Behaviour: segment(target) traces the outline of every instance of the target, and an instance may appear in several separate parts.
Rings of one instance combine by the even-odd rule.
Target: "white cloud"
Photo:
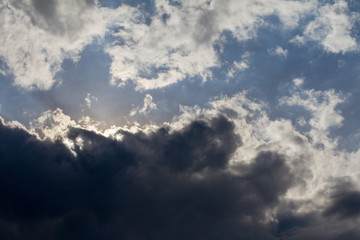
[[[137,108],[133,108],[130,113],[129,115],[132,116],[136,115],[137,113],[141,113],[145,115],[149,114],[151,111],[157,108],[156,104],[153,102],[153,98],[150,94],[146,94],[145,98],[144,99],[144,103],[142,108],[141,109]]]
[[[249,68],[249,66],[247,60],[244,60],[240,62],[236,61],[234,61],[233,65],[230,69],[227,75],[229,77],[234,77],[234,74],[237,72],[245,70]]]
[[[19,122],[17,121],[7,121],[1,116],[0,115],[0,120],[1,124],[7,127],[12,128],[17,128],[25,130],[27,130],[25,126]]]
[[[336,106],[344,102],[346,98],[344,97],[342,93],[336,93],[333,89],[326,91],[304,90],[295,93],[290,97],[284,97],[280,99],[280,105],[287,105],[292,106],[296,105],[304,107],[307,110],[314,116],[310,123],[314,128],[322,131],[326,131],[331,127],[340,127],[343,120],[343,118],[340,111],[335,109]]]
[[[153,103],[153,99],[151,95],[150,94],[146,94],[145,98],[144,99],[144,104],[142,108],[139,112],[146,114],[155,109],[156,109],[156,105],[157,104]]]
[[[111,84],[120,86],[132,80],[138,89],[162,88],[182,80],[188,77],[199,76],[205,81],[212,77],[211,69],[223,64],[218,57],[214,48],[215,43],[220,45],[224,42],[220,35],[225,31],[229,31],[240,42],[256,37],[257,28],[269,24],[263,19],[267,16],[274,15],[278,16],[285,30],[297,27],[300,19],[307,14],[312,14],[318,5],[316,0],[287,1],[281,0],[205,1],[181,0],[181,6],[175,6],[164,0],[156,0],[154,15],[150,16],[138,9],[124,4],[115,9],[102,8],[95,2],[83,0],[46,1],[38,0],[37,4],[29,0],[7,0],[0,3],[0,44],[5,47],[0,48],[0,54],[14,76],[14,84],[29,89],[33,88],[48,89],[57,82],[56,75],[61,69],[61,64],[65,58],[71,58],[76,61],[84,47],[92,42],[95,37],[103,37],[109,30],[115,40],[106,45],[106,50],[112,58],[110,70]],[[306,28],[303,36],[297,36],[296,42],[304,42],[310,40],[319,41],[328,52],[347,52],[357,48],[356,40],[350,35],[354,17],[349,16],[345,1],[338,1],[332,5],[326,4],[319,9],[315,19]],[[234,71],[245,69],[249,64],[245,61],[234,62]],[[274,54],[287,57],[287,50],[279,47],[273,50]]]
[[[10,0],[0,1],[0,29],[1,33],[0,38],[0,54],[9,67],[9,71],[14,75],[14,84],[29,89],[33,88],[48,89],[58,80],[55,77],[56,73],[60,71],[62,61],[67,58],[77,59],[80,53],[86,45],[92,42],[94,36],[102,37],[106,30],[106,22],[103,17],[102,10],[97,7],[96,4],[89,4],[91,1],[81,0],[48,1]]]
[[[125,28],[113,34],[116,38],[121,39],[125,43],[112,46],[108,48],[108,52],[112,56],[113,60],[111,67],[112,83],[123,85],[127,80],[132,80],[136,83],[138,89],[160,88],[174,83],[185,78],[187,76],[202,75],[204,79],[208,76],[207,69],[212,66],[216,65],[217,59],[214,49],[207,43],[197,43],[195,33],[197,32],[194,23],[203,13],[203,9],[199,9],[188,7],[180,8],[170,5],[164,1],[156,1],[157,13],[152,19],[151,25],[147,25],[146,22],[138,20],[142,14],[135,9],[127,7],[126,13],[132,13],[125,18],[115,19],[114,24]],[[163,15],[170,16],[165,23]],[[121,8],[115,11],[123,11]]]
[[[345,53],[351,51],[357,50],[358,48],[356,39],[351,35],[351,31],[354,24],[355,18],[358,18],[358,15],[349,12],[348,6],[346,2],[342,0],[338,0],[333,4],[326,4],[319,9],[316,16],[315,20],[311,21],[307,26],[304,32],[304,36],[298,36],[293,39],[294,43],[302,44],[308,40],[318,41],[326,51],[333,53]]]
[[[143,18],[142,14],[134,8],[123,6],[116,10],[121,17],[115,18],[113,22],[114,26],[121,26],[120,30],[114,32],[113,36],[119,39],[119,44],[110,45],[107,50],[112,58],[111,70],[112,78],[111,83],[115,85],[122,85],[131,80],[137,84],[137,89],[148,89],[164,87],[182,80],[189,76],[201,76],[204,81],[211,76],[210,68],[222,65],[213,47],[215,43],[221,44],[221,33],[226,30],[231,32],[237,40],[242,41],[255,37],[257,28],[268,24],[262,19],[266,16],[274,14],[279,17],[285,28],[291,28],[296,27],[301,16],[316,6],[313,1],[299,1],[293,2],[282,0],[255,1],[251,0],[237,1],[233,0],[229,1],[181,1],[181,6],[175,6],[164,0],[155,1],[156,11],[149,25]],[[245,68],[246,61],[238,66]]]
[[[271,49],[270,52],[270,54],[277,55],[281,57],[282,57],[286,58],[288,53],[288,50],[286,49],[281,48],[283,47],[278,46],[274,49]]]
[[[74,127],[80,126],[73,120],[68,115],[64,114],[63,109],[58,108],[53,111],[49,110],[45,112],[37,119],[33,120],[30,124],[30,132],[37,135],[41,139],[49,139],[54,141],[61,139],[65,139],[68,132],[69,128]]]
[[[294,81],[293,82],[296,87],[300,87],[302,84],[303,86],[304,80],[303,78],[296,78],[292,80]]]
[[[89,93],[87,93],[87,95],[84,100],[85,101],[85,105],[86,105],[88,109],[90,109],[92,104],[94,101],[98,101],[98,98],[97,98]]]

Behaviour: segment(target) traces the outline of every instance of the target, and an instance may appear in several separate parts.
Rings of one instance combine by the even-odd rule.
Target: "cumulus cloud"
[[[316,200],[317,204],[303,206],[302,211],[309,211],[325,201],[327,195],[315,196],[320,192],[329,187],[334,179],[347,177],[353,181],[358,181],[358,172],[353,170],[359,167],[357,159],[360,151],[350,152],[338,149],[337,137],[330,137],[331,128],[341,127],[343,117],[336,107],[347,99],[340,93],[333,90],[323,91],[305,90],[298,87],[291,96],[284,97],[279,100],[279,108],[284,108],[288,111],[294,111],[295,116],[293,120],[285,118],[270,119],[266,103],[246,98],[246,92],[239,93],[230,98],[225,96],[209,103],[214,107],[206,110],[198,107],[182,107],[183,114],[179,118],[175,118],[172,125],[180,128],[197,116],[205,115],[214,117],[219,111],[233,119],[235,126],[235,131],[242,137],[243,145],[237,149],[231,161],[251,162],[260,150],[267,151],[274,151],[285,155],[290,165],[299,172],[302,183],[288,191],[288,197],[304,201],[308,199]],[[292,110],[286,107],[295,105],[301,107]],[[303,107],[303,112],[299,111]]]
[[[88,239],[92,237],[112,239],[170,239],[224,238],[229,239],[315,239],[337,239],[343,236],[356,238],[359,234],[356,227],[357,217],[358,186],[354,185],[341,191],[326,191],[329,183],[314,174],[322,174],[339,178],[340,174],[327,169],[314,169],[314,164],[324,160],[320,150],[303,133],[296,130],[288,120],[270,120],[264,111],[266,104],[248,99],[245,92],[231,98],[223,97],[212,102],[212,108],[206,109],[183,107],[183,113],[166,126],[155,129],[147,133],[141,131],[133,132],[119,128],[107,137],[91,130],[87,130],[76,124],[59,110],[50,114],[53,121],[66,122],[62,133],[58,132],[53,139],[40,140],[22,127],[2,121],[0,125],[0,174],[0,234],[3,239]],[[343,168],[341,173],[350,176]],[[353,221],[353,225],[348,224],[349,218]],[[114,138],[118,134],[122,135],[120,139]],[[66,146],[64,139],[72,144]]]
[[[73,121],[59,109],[38,119],[37,126],[47,137],[40,139],[18,124],[1,121],[0,137],[0,190],[0,234],[6,239],[66,239],[70,238],[87,239],[91,236],[102,238],[144,239],[149,238],[163,239],[206,238],[249,239],[255,237],[259,239],[356,239],[359,235],[359,184],[358,159],[360,152],[347,152],[336,147],[336,139],[329,138],[329,128],[340,126],[341,118],[335,107],[344,100],[340,94],[331,90],[327,91],[303,90],[298,86],[292,95],[281,99],[279,107],[298,104],[310,113],[301,117],[310,127],[299,130],[290,119],[269,119],[266,103],[249,99],[244,92],[228,97],[224,96],[212,101],[209,108],[183,106],[181,114],[162,127],[153,128],[148,131],[114,128],[102,132],[87,128]],[[331,120],[324,123],[322,118]],[[317,140],[314,135],[322,136]]]
[[[121,142],[84,130],[76,128],[71,129],[68,136],[71,140],[79,139],[75,158],[61,142],[40,141],[22,129],[11,129],[1,124],[1,165],[1,185],[0,232],[3,237],[15,239],[65,239],[69,238],[86,239],[90,236],[129,239],[154,237],[158,239],[176,239],[191,238],[195,235],[200,237],[213,236],[244,237],[252,235],[267,236],[269,226],[263,222],[266,210],[273,207],[291,183],[291,176],[282,156],[272,153],[261,153],[252,164],[239,166],[238,175],[226,171],[230,156],[241,142],[239,138],[233,131],[234,125],[224,117],[220,116],[207,122],[195,121],[181,131],[170,133],[164,128],[149,135],[125,133]],[[15,145],[22,151],[15,151]],[[16,230],[8,226],[15,226]],[[257,178],[260,173],[263,177]]]

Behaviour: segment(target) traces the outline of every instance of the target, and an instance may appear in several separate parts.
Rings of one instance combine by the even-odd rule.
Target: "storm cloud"
[[[24,130],[1,125],[1,149],[0,188],[2,193],[0,198],[1,234],[3,239],[121,239],[194,239],[203,238],[216,239],[222,237],[229,239],[255,235],[261,237],[268,235],[269,226],[262,223],[266,211],[277,204],[280,196],[285,193],[291,182],[291,175],[282,156],[269,152],[260,153],[252,164],[238,166],[237,174],[227,171],[230,156],[241,143],[240,137],[233,133],[233,124],[221,115],[207,123],[200,121],[195,121],[178,132],[170,133],[164,128],[149,135],[125,133],[124,138],[121,142],[110,139],[82,129],[72,129],[69,134],[70,139],[82,138],[83,147],[76,149],[76,157],[60,142],[39,141]]]
[[[360,191],[358,191],[353,187],[351,183],[342,183],[337,186],[335,191],[332,195],[331,200],[331,205],[325,210],[324,215],[327,216],[333,216],[344,219],[357,219],[360,215]]]
[[[149,134],[122,131],[123,139],[120,141],[105,137],[94,132],[78,128],[69,129],[68,139],[78,142],[72,152],[60,141],[39,140],[23,129],[0,124],[0,235],[2,239],[203,239],[291,239],[300,233],[291,231],[295,228],[307,228],[320,217],[319,211],[303,217],[294,212],[300,205],[291,209],[281,198],[295,184],[294,175],[284,156],[275,152],[261,152],[249,163],[230,163],[231,156],[242,143],[241,137],[234,133],[234,124],[224,116],[219,115],[209,119],[195,120],[180,130],[173,131],[168,127],[161,128]],[[352,195],[334,201],[324,215],[336,213],[344,210],[338,206],[348,199],[354,199]],[[278,215],[269,216],[277,211]]]

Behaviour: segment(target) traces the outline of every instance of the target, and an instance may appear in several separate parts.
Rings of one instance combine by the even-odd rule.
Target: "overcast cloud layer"
[[[360,239],[360,138],[359,33],[360,2],[351,0],[322,1],[312,0],[175,1],[55,0],[0,0],[0,239],[126,239],[238,239],[321,240]]]

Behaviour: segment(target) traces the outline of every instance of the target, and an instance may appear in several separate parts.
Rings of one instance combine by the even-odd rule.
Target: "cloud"
[[[74,120],[66,106],[64,110],[55,107],[57,100],[74,88],[69,81],[61,91],[33,91],[27,99],[53,99],[52,108],[26,127],[17,122],[8,122],[0,117],[0,239],[230,239],[360,239],[360,209],[360,151],[356,146],[350,151],[338,144],[337,132],[343,132],[352,114],[343,115],[340,109],[349,98],[340,91],[331,89],[320,90],[324,83],[316,84],[309,80],[326,73],[310,70],[303,74],[298,72],[297,58],[306,56],[286,46],[293,54],[285,61],[273,63],[265,70],[255,64],[281,58],[264,54],[276,54],[286,59],[288,51],[279,46],[278,33],[270,34],[276,28],[286,37],[304,30],[297,40],[317,44],[330,53],[346,53],[356,49],[351,46],[353,17],[342,0],[333,4],[317,5],[317,1],[284,1],[280,0],[258,1],[151,1],[151,14],[141,6],[133,7],[123,4],[116,9],[103,8],[95,1],[18,0],[0,2],[0,27],[6,34],[0,39],[9,49],[0,48],[5,74],[13,74],[15,85],[31,89],[46,89],[62,81],[56,77],[64,58],[78,59],[84,47],[92,42],[94,36],[107,36],[100,45],[111,55],[99,59],[111,60],[111,83],[117,86],[127,84],[122,90],[112,88],[109,96],[103,94],[109,89],[91,81],[98,89],[81,88],[79,107],[84,108],[81,119]],[[128,101],[140,97],[142,102],[131,111],[130,115],[145,119],[166,108],[168,118],[177,99],[181,102],[179,115],[162,124],[143,125],[127,122],[130,126],[108,126],[121,120],[110,119],[105,123],[84,115],[97,100],[92,94],[113,100],[115,94]],[[214,82],[202,83],[185,81],[181,92],[174,86],[160,91],[131,95],[134,85],[139,90],[166,87],[176,82],[194,77],[205,80],[213,76],[225,78],[226,83]],[[310,66],[333,66],[338,71],[338,58],[343,57],[343,70],[352,67],[350,56],[325,54],[311,62]],[[270,88],[275,92],[259,96],[263,99],[276,95],[269,104],[253,98],[251,94],[266,93],[258,85],[264,74],[271,83],[274,75],[284,86]],[[3,98],[3,113],[21,101],[11,86]],[[93,111],[101,112],[108,101],[100,98]],[[249,86],[249,93],[245,91],[225,96],[244,86]],[[257,31],[264,28],[267,34],[256,40]],[[206,102],[206,94],[213,96],[217,91],[223,94]],[[305,22],[305,29],[296,29],[300,20]],[[86,71],[89,65],[81,63],[78,70]],[[304,84],[304,78],[293,78],[304,74],[309,81]],[[170,95],[175,99],[171,102],[162,101]],[[129,117],[119,113],[122,123]],[[317,89],[303,89],[314,83]],[[279,75],[284,65],[288,71]],[[197,95],[201,85],[204,95]],[[240,81],[229,79],[241,75]],[[231,51],[234,44],[240,52]],[[195,102],[202,105],[185,106]],[[110,61],[100,65],[109,67]],[[79,82],[84,77],[79,71]],[[24,40],[14,41],[24,35]],[[341,46],[337,38],[344,40]]]
[[[336,143],[329,139],[328,135],[331,127],[340,127],[344,119],[340,111],[336,109],[338,105],[346,101],[346,97],[341,92],[337,93],[332,89],[331,90],[325,91],[304,90],[299,92],[297,92],[290,97],[284,97],[280,99],[280,105],[297,106],[301,106],[305,108],[313,117],[309,120],[309,124],[312,127],[309,133],[309,135],[315,143],[327,145],[329,149],[336,147]]]
[[[18,1],[10,0],[0,2],[0,28],[2,33],[0,37],[0,44],[7,47],[0,48],[0,54],[2,58],[7,64],[10,73],[14,74],[14,84],[28,89],[38,88],[39,89],[50,89],[55,83],[61,81],[55,76],[61,69],[61,64],[65,58],[70,58],[76,61],[84,47],[92,42],[94,37],[100,37],[104,36],[106,29],[106,22],[102,14],[101,9],[97,8],[96,2],[87,0],[67,1],[59,1],[55,0],[47,1],[38,0],[28,1],[22,0]]]
[[[252,164],[238,165],[238,174],[227,172],[229,157],[241,142],[233,131],[234,125],[224,117],[220,116],[207,122],[195,121],[181,131],[170,133],[163,128],[150,135],[125,133],[121,142],[82,129],[74,128],[68,133],[71,140],[81,139],[81,146],[75,147],[76,157],[60,142],[41,141],[21,129],[7,127],[1,124],[1,165],[0,188],[2,193],[0,199],[0,235],[15,239],[66,239],[70,238],[87,239],[91,236],[112,239],[118,238],[131,239],[138,238],[177,239],[213,236],[222,237],[268,236],[268,223],[264,223],[265,212],[274,206],[290,185],[291,175],[283,157],[275,153],[268,152],[260,153]]]
[[[294,81],[293,82],[296,87],[300,87],[302,84],[303,86],[304,80],[303,78],[296,78],[292,80]]]
[[[87,94],[84,100],[85,100],[85,103],[88,109],[90,109],[92,104],[94,101],[99,101],[97,100],[99,99],[94,96],[90,94],[92,93],[87,93]]]
[[[340,184],[336,187],[331,199],[331,204],[325,210],[323,214],[326,216],[336,216],[340,218],[344,218],[355,219],[360,216],[360,191],[357,191],[351,183],[345,183]]]
[[[277,55],[281,57],[282,57],[286,58],[288,53],[288,50],[284,49],[279,46],[278,45],[275,49],[271,49],[269,52],[270,54]]]
[[[306,90],[297,87],[291,95],[279,99],[278,110],[287,112],[292,118],[285,116],[273,119],[269,116],[268,107],[265,103],[247,97],[245,91],[230,97],[224,96],[210,102],[211,108],[202,109],[198,107],[182,107],[182,115],[174,119],[170,126],[182,128],[185,124],[202,115],[209,116],[214,116],[219,112],[223,113],[234,121],[236,133],[242,137],[243,145],[237,149],[231,161],[236,162],[250,162],[261,151],[271,151],[283,154],[286,158],[288,163],[293,170],[299,184],[290,189],[287,194],[288,199],[303,201],[311,199],[315,203],[302,206],[302,212],[313,211],[317,204],[324,205],[328,196],[322,195],[318,197],[319,192],[329,188],[333,179],[348,177],[352,181],[358,181],[358,171],[353,171],[359,167],[358,161],[359,151],[349,152],[339,149],[337,139],[330,134],[332,129],[341,127],[343,119],[341,112],[337,110],[339,104],[343,103],[346,99],[344,95],[333,90],[324,91]],[[298,125],[299,119],[302,126]]]
[[[149,132],[128,130],[124,128],[110,128],[107,136],[99,131],[89,130],[72,120],[59,109],[38,120],[38,128],[51,137],[41,139],[31,134],[22,126],[2,121],[0,125],[0,212],[0,235],[7,239],[87,239],[92,237],[104,239],[144,239],[148,238],[167,239],[225,238],[230,239],[339,239],[343,237],[354,239],[359,236],[357,215],[358,173],[353,169],[359,169],[358,160],[359,152],[350,153],[336,148],[336,140],[324,139],[330,143],[321,147],[311,138],[312,128],[328,137],[328,127],[339,125],[335,120],[326,125],[310,124],[310,129],[297,129],[289,119],[269,119],[266,104],[249,98],[243,92],[230,97],[221,97],[209,103],[209,108],[190,107],[182,106],[182,113],[165,126],[153,128]],[[281,105],[306,102],[305,109],[313,114],[312,106],[318,104],[331,116],[340,102],[340,95],[333,91],[302,90],[299,86],[294,93]],[[332,192],[332,187],[341,183],[341,179],[346,179],[354,185],[340,192]],[[317,115],[304,115],[305,122],[317,121]]]
[[[130,113],[129,115],[132,116],[136,115],[137,113],[141,113],[145,115],[149,114],[151,111],[157,108],[156,104],[153,101],[153,99],[151,95],[150,94],[146,94],[144,99],[144,103],[142,108],[141,109],[137,108],[133,108]]]
[[[188,78],[198,77],[204,81],[212,78],[214,68],[220,67],[226,62],[219,58],[218,51],[225,43],[224,33],[230,33],[239,43],[256,38],[258,28],[272,25],[266,18],[273,15],[280,20],[280,28],[285,31],[297,28],[301,19],[316,13],[316,19],[308,24],[302,36],[294,37],[298,43],[312,40],[320,42],[326,51],[337,53],[356,50],[356,40],[350,34],[355,17],[349,16],[346,2],[339,1],[332,5],[327,4],[315,11],[318,6],[317,1],[287,1],[283,0],[261,1],[229,1],[225,3],[218,1],[183,1],[179,5],[163,0],[154,1],[154,10],[151,14],[138,7],[134,7],[124,4],[115,9],[101,7],[97,1],[84,0],[70,1],[44,1],[40,0],[24,1],[7,0],[1,3],[1,29],[4,34],[0,38],[0,44],[7,47],[0,49],[0,55],[9,68],[7,72],[13,75],[15,85],[28,89],[48,89],[61,82],[57,74],[61,69],[63,60],[69,58],[77,62],[83,49],[97,39],[102,39],[102,45],[111,58],[110,75],[110,84],[121,87],[129,81],[134,82],[137,90],[163,88]],[[286,57],[288,51],[278,47],[273,50],[276,55]],[[244,69],[248,66],[246,62],[235,62],[234,69]]]
[[[249,52],[245,52],[247,53],[243,54],[241,61],[234,61],[232,65],[227,74],[227,76],[232,78],[237,72],[242,71],[243,71],[249,68],[248,57],[249,59],[250,54]]]
[[[211,69],[222,65],[214,46],[223,44],[222,35],[225,31],[230,32],[237,41],[245,41],[256,37],[256,33],[258,28],[267,24],[264,18],[271,15],[277,15],[285,29],[291,29],[297,26],[302,15],[309,12],[315,5],[310,1],[299,1],[293,2],[280,0],[270,1],[226,1],[226,3],[219,1],[199,1],[195,2],[189,1],[181,1],[181,4],[171,4],[171,2],[159,0],[154,3],[156,9],[149,22],[143,14],[135,9],[129,9],[121,16],[111,23],[118,27],[112,34],[114,38],[118,39],[118,43],[109,46],[107,51],[112,58],[112,62],[110,71],[112,76],[111,84],[123,86],[127,81],[134,81],[138,89],[149,89],[162,88],[190,77],[200,77],[204,81],[212,77]],[[117,11],[124,12],[120,7]]]
[[[293,41],[297,43],[301,44],[309,40],[318,41],[327,52],[336,53],[343,53],[358,50],[357,41],[352,35],[352,29],[354,25],[354,21],[357,17],[357,15],[349,12],[348,6],[346,2],[342,0],[339,1],[335,1],[334,4],[326,4],[319,9],[317,14],[315,20],[311,21],[306,27],[304,32],[304,36],[300,37],[300,36],[295,37]]]
[[[133,12],[125,18],[120,18],[112,23],[116,26],[121,26],[121,29],[112,34],[121,43],[109,47],[107,51],[112,57],[111,73],[113,78],[111,82],[117,85],[121,85],[130,80],[134,81],[137,85],[137,89],[143,89],[162,88],[183,79],[188,76],[202,75],[205,79],[209,74],[207,69],[217,64],[217,58],[215,52],[210,43],[196,43],[197,39],[193,35],[197,32],[194,24],[202,13],[203,3],[196,4],[197,6],[189,6],[185,5],[181,7],[171,5],[165,1],[156,1],[156,15],[151,17],[151,23],[148,24],[137,9],[130,9],[125,12]],[[165,23],[163,19],[164,14],[168,17]],[[117,11],[123,11],[121,8]]]

